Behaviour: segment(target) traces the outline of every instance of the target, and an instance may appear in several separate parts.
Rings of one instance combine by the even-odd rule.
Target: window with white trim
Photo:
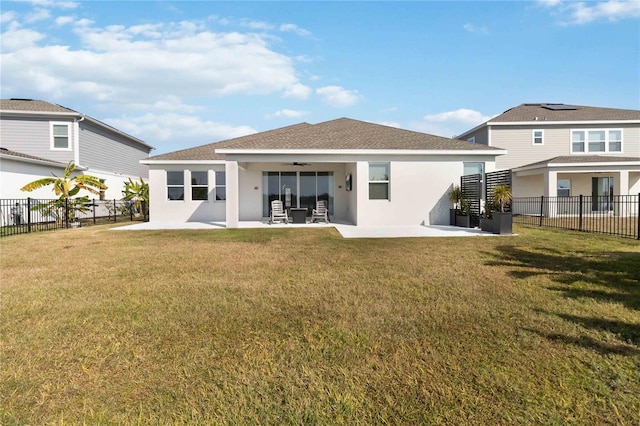
[[[226,201],[226,175],[224,171],[215,171],[215,201]]]
[[[390,163],[369,163],[369,200],[389,200],[390,167]]]
[[[50,122],[50,148],[53,150],[71,150],[71,135],[71,123],[59,122]]]
[[[191,199],[194,201],[208,201],[208,171],[191,171]]]
[[[475,136],[470,138],[467,140],[469,143],[475,143]]]
[[[544,140],[543,136],[544,136],[543,130],[533,130],[532,133],[532,145],[542,145],[544,144]]]
[[[558,179],[557,182],[557,196],[560,197],[569,197],[571,192],[571,183],[569,179]]]
[[[167,171],[167,199],[171,201],[180,201],[184,200],[184,171]]]
[[[571,135],[571,153],[605,153],[609,152],[622,153],[622,129],[609,130],[605,129],[595,129],[593,130],[572,130]]]

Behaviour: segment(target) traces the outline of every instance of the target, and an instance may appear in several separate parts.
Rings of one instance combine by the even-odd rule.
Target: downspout
[[[85,116],[83,115],[82,114],[79,120],[74,119],[74,161],[77,167],[79,168],[83,167],[80,164],[80,156],[79,149],[80,151],[79,142],[79,130],[80,132],[79,123],[85,120]]]

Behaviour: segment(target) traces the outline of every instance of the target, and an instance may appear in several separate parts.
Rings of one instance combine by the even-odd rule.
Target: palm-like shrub
[[[85,212],[90,209],[91,203],[88,196],[73,198],[78,194],[80,190],[85,190],[94,194],[99,195],[101,190],[107,189],[107,186],[96,177],[89,175],[81,175],[71,176],[77,167],[74,162],[69,162],[64,171],[61,177],[55,176],[39,179],[29,183],[21,188],[22,191],[31,191],[51,185],[54,192],[58,199],[45,203],[34,206],[33,210],[41,210],[46,215],[55,215],[60,224],[64,219],[69,222],[74,220],[77,212]]]

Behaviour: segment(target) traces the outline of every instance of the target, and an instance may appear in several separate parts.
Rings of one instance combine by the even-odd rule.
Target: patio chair
[[[269,223],[270,225],[276,221],[280,222],[284,221],[284,223],[288,223],[289,219],[288,220],[288,215],[286,211],[283,207],[282,201],[278,200],[273,200],[271,203],[271,211]]]
[[[318,201],[315,209],[312,210],[311,221],[311,223],[313,223],[317,220],[321,220],[327,223],[329,222],[328,214],[328,210],[326,206],[326,202],[324,201]]]

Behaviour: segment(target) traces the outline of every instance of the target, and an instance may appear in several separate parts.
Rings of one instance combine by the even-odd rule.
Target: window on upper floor
[[[475,143],[475,136],[470,138],[467,140],[469,143]]]
[[[71,150],[70,135],[70,131],[71,127],[70,123],[58,122],[51,122],[50,125],[50,148],[56,150]]]
[[[532,144],[535,145],[543,145],[544,143],[544,137],[543,139],[544,134],[543,130],[533,130],[532,133]]]
[[[593,130],[572,130],[571,135],[571,153],[607,153],[609,152],[622,153],[622,130],[618,129],[611,130],[605,129],[595,129]]]

